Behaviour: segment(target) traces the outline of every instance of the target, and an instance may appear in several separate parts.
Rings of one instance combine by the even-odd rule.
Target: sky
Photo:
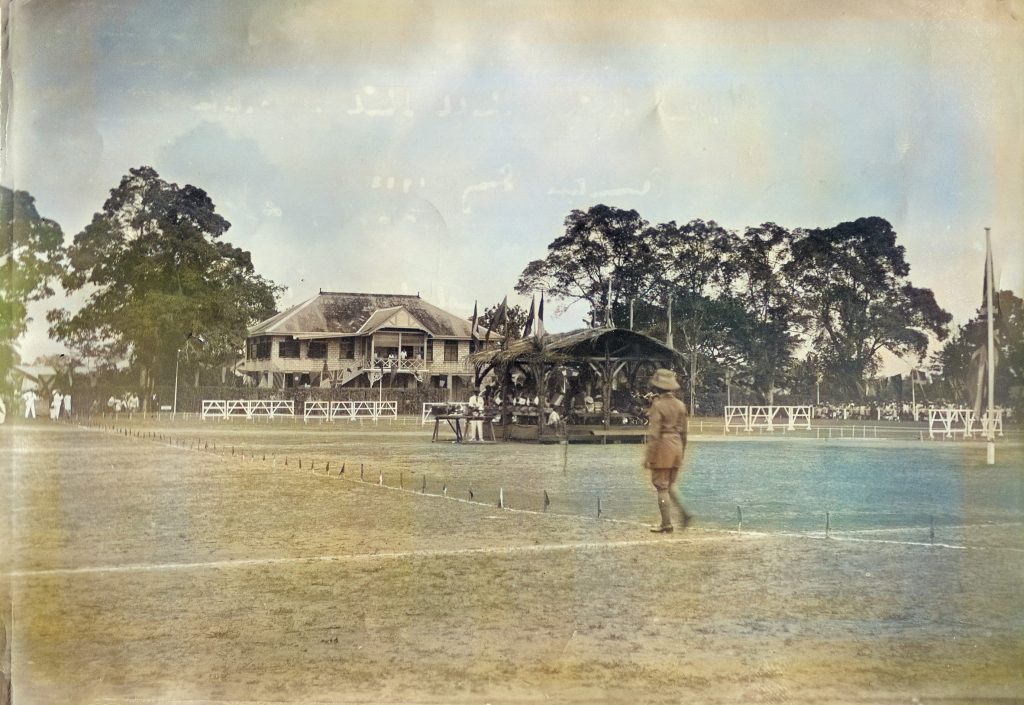
[[[873,1],[563,2],[477,2],[289,0],[12,0],[6,12],[0,183],[33,194],[40,214],[60,222],[68,242],[83,229],[128,169],[147,164],[169,181],[203,187],[232,226],[224,239],[252,253],[257,272],[286,287],[282,309],[325,290],[414,293],[459,315],[502,300],[530,305],[512,291],[521,270],[563,232],[567,213],[599,203],[636,210],[650,222],[713,220],[735,230],[772,221],[788,227],[824,227],[870,215],[888,219],[906,250],[914,285],[934,289],[938,300],[962,324],[980,304],[985,226],[991,226],[999,286],[1024,290],[1024,2]],[[67,304],[59,295],[32,311],[35,321],[21,345],[24,359],[61,349],[46,337],[45,308]],[[576,329],[586,316],[579,304],[561,313],[547,306],[548,330]]]

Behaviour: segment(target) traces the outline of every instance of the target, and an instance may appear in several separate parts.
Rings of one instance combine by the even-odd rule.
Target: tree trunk
[[[695,412],[695,396],[696,374],[696,353],[691,348],[690,361],[690,395],[689,414],[693,415]]]
[[[141,408],[143,415],[148,414],[150,402],[152,395],[152,391],[154,384],[154,380],[150,378],[149,371],[149,367],[144,365],[140,365],[140,382],[139,380],[140,393],[142,397],[141,402]]]

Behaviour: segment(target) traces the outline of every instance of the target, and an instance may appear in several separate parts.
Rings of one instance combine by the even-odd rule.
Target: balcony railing
[[[389,372],[393,371],[410,372],[416,374],[427,370],[427,364],[423,359],[411,358],[400,358],[390,357],[386,358],[374,357],[370,366],[364,366],[364,370],[369,368]]]

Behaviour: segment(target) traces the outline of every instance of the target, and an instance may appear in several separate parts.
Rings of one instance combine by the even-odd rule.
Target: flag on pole
[[[522,337],[525,338],[531,334],[533,327],[533,321],[535,314],[535,296],[531,300],[531,307],[529,310]]]
[[[485,344],[488,342],[492,332],[499,322],[507,323],[507,295],[503,300],[490,319],[485,337]]]
[[[994,275],[994,271],[991,248],[989,247],[986,254],[982,304],[980,311],[981,318],[985,318],[988,314],[989,302],[989,291],[992,291],[993,308],[992,310],[993,318],[997,323],[1000,312],[999,298],[993,279]]]
[[[986,227],[986,254],[983,285],[983,301],[980,311],[981,316],[986,320],[989,331],[985,344],[981,345],[972,355],[969,367],[969,387],[968,392],[972,397],[972,405],[975,416],[980,417],[984,403],[990,408],[994,405],[993,394],[993,380],[997,364],[998,350],[994,344],[995,326],[998,317],[999,305],[993,281],[994,272],[991,245]]]
[[[613,298],[612,277],[609,276],[608,284],[607,303],[605,319],[605,327],[610,328],[614,328],[613,315]]]
[[[477,301],[474,301],[474,307],[471,322],[471,338],[474,342],[476,339],[476,332],[478,317],[478,312]]]
[[[537,316],[536,335],[538,339],[542,339],[545,334],[544,327],[544,292],[542,291],[538,308]]]

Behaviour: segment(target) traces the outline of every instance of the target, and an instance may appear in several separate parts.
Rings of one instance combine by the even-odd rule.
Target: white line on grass
[[[447,557],[492,554],[503,554],[629,547],[694,541],[683,537],[676,538],[642,539],[600,542],[581,542],[525,545],[521,546],[496,546],[456,549],[426,549],[358,554],[249,559],[231,559],[216,561],[181,563],[133,564],[13,571],[6,574],[12,578],[69,575],[100,573],[120,573],[174,570],[195,570],[285,564],[296,564],[368,562],[373,560]]]
[[[691,534],[686,537],[666,537],[598,542],[583,542],[538,544],[518,546],[494,546],[458,549],[427,549],[359,554],[275,558],[241,559],[184,563],[133,564],[13,571],[6,574],[9,578],[20,578],[71,575],[237,568],[271,565],[368,562],[376,560],[393,560],[497,554],[509,555],[519,553],[567,551],[585,549],[595,550],[689,542],[694,543],[696,538]],[[827,537],[821,534],[808,534],[781,532],[776,533],[709,529],[702,532],[723,535],[733,535],[756,538],[774,538],[778,537],[845,542],[870,543],[962,550],[986,550],[981,547],[914,541],[902,541],[848,537]],[[1019,550],[998,547],[991,550]]]

